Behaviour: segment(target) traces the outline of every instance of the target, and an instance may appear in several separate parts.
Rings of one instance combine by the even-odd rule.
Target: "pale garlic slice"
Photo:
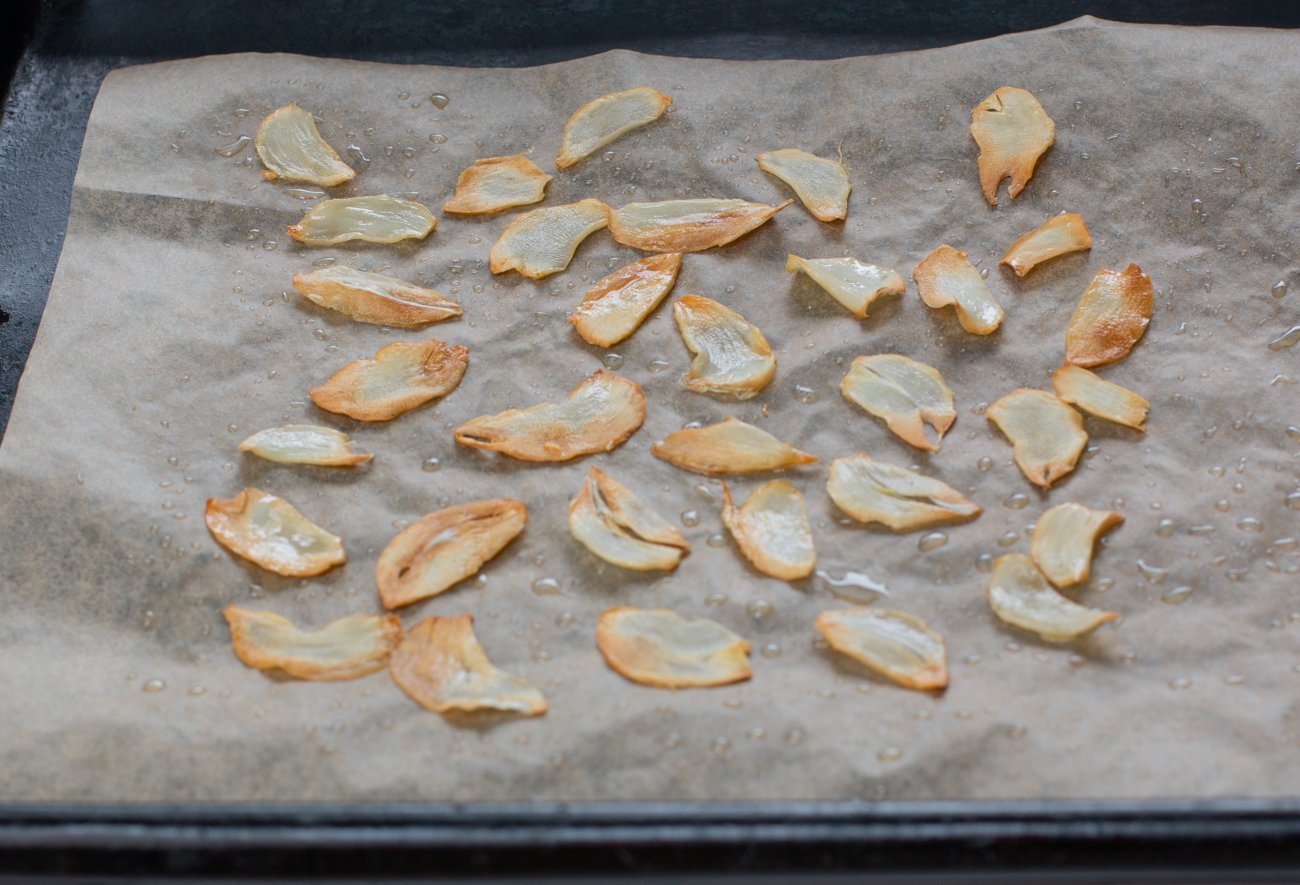
[[[842,395],[876,417],[883,418],[892,432],[913,446],[928,451],[939,451],[942,438],[957,417],[952,393],[938,371],[927,365],[897,354],[880,354],[855,358],[840,385]],[[927,421],[935,429],[938,439],[931,443],[924,430]]]
[[[526,506],[517,500],[501,498],[450,506],[426,515],[400,531],[380,555],[376,569],[376,583],[382,603],[391,610],[442,593],[460,581],[477,573],[484,563],[492,559],[522,531],[527,522]]]
[[[794,486],[784,481],[772,481],[754,490],[740,507],[734,506],[727,485],[723,485],[722,519],[746,558],[760,571],[770,576],[789,581],[807,577],[815,568],[816,556],[812,533],[803,498]]]
[[[391,615],[352,615],[339,619],[316,631],[303,630],[284,617],[231,604],[222,611],[230,626],[233,651],[245,665],[260,670],[280,670],[299,679],[314,681],[341,681],[359,678],[384,668],[402,636],[401,620]]]
[[[1085,367],[1090,367],[1114,361],[1126,356],[1143,334],[1151,318],[1154,302],[1154,292],[1149,276],[1132,262],[1123,272],[1115,272],[1103,269],[1094,278],[1085,291],[1072,317],[1066,333],[1066,362]]]
[[[987,417],[994,422],[1013,444],[1013,457],[1025,476],[1036,485],[1047,488],[1056,480],[1072,471],[1088,440],[1080,414],[1056,396],[1041,390],[1018,389],[998,400],[987,408]]]
[[[631,681],[655,687],[675,688],[719,686],[751,678],[748,642],[722,625],[707,619],[687,619],[670,610],[615,607],[603,612],[597,623],[596,636],[597,646],[611,668]]]
[[[378,195],[374,196],[326,200],[319,203],[306,213],[299,223],[288,227],[288,235],[298,242],[316,246],[334,245],[353,240],[384,244],[395,243],[405,239],[424,239],[438,223],[428,209],[419,203],[396,196]]]
[[[913,273],[920,297],[929,307],[937,309],[954,304],[958,319],[963,328],[975,334],[989,334],[998,328],[1004,316],[1003,311],[977,269],[967,260],[965,251],[957,251],[943,244],[918,264]]]
[[[1053,376],[1053,386],[1058,396],[1065,402],[1074,405],[1095,416],[1143,431],[1150,404],[1146,399],[1120,386],[1100,378],[1089,370],[1068,363],[1057,370]]]
[[[1083,219],[1078,214],[1062,212],[1034,230],[1020,237],[1013,243],[998,264],[1010,266],[1019,277],[1023,277],[1035,266],[1054,257],[1091,248],[1091,238]]]
[[[577,248],[588,235],[608,226],[610,209],[598,200],[584,199],[576,203],[536,209],[519,216],[509,224],[489,252],[489,266],[493,275],[515,270],[525,277],[539,279],[567,268]]]
[[[596,346],[608,347],[630,336],[671,290],[681,266],[682,253],[665,253],[648,256],[601,279],[587,293],[568,321],[585,341]]]
[[[830,466],[827,484],[828,494],[839,508],[860,522],[882,524],[897,532],[907,532],[938,525],[971,519],[982,513],[982,509],[942,481],[915,473],[909,470],[859,454],[837,459]]]
[[[287,577],[312,577],[345,562],[347,558],[340,539],[311,522],[286,501],[269,493],[249,487],[231,499],[208,498],[205,509],[205,523],[217,541],[230,551],[268,570]]]
[[[1054,143],[1055,125],[1034,96],[1025,90],[1012,87],[1001,87],[972,110],[971,132],[981,151],[978,161],[980,186],[989,204],[996,206],[998,185],[1005,178],[1012,178],[1007,194],[1013,199],[1019,194],[1032,176],[1037,160]]]
[[[808,210],[820,221],[829,222],[846,218],[848,200],[851,188],[847,171],[841,163],[819,157],[799,149],[789,148],[756,155],[755,159],[762,170],[780,179],[790,186]]]
[[[462,445],[501,452],[521,460],[546,462],[563,461],[587,454],[610,451],[628,439],[643,423],[645,415],[645,397],[639,385],[604,370],[599,370],[579,384],[562,403],[541,403],[528,409],[511,409],[496,415],[483,416],[455,428],[454,439]]]
[[[463,215],[474,215],[495,213],[511,207],[539,202],[544,198],[544,188],[552,178],[529,160],[524,153],[510,156],[479,159],[459,175],[453,198],[442,206],[444,212]]]
[[[310,399],[320,408],[367,422],[390,420],[435,398],[446,395],[459,384],[468,364],[468,348],[431,339],[424,342],[395,342],[380,349],[373,359],[358,360],[347,364],[323,384],[309,390]]]
[[[248,451],[260,457],[277,463],[322,466],[350,466],[372,460],[373,454],[360,454],[352,452],[348,435],[331,428],[314,425],[287,425],[282,427],[263,430],[248,437],[237,446],[240,451]]]
[[[1115,512],[1093,510],[1072,502],[1050,508],[1036,520],[1031,545],[1031,558],[1049,581],[1057,587],[1064,587],[1083,582],[1089,578],[1092,554],[1095,542],[1100,535],[1123,521],[1123,516]]]
[[[609,226],[612,237],[620,244],[647,251],[664,252],[697,252],[727,244],[760,226],[775,214],[790,204],[791,199],[775,207],[736,199],[691,199],[629,204],[609,212]]]
[[[322,138],[310,113],[291,103],[271,113],[260,123],[255,140],[255,149],[266,168],[261,174],[268,180],[282,179],[289,181],[311,183],[324,186],[335,186],[352,179],[356,174]]]
[[[407,327],[423,325],[462,315],[460,306],[434,291],[398,279],[345,266],[332,266],[306,274],[294,274],[292,283],[299,292],[316,304],[345,314],[358,321],[374,324]]]
[[[822,612],[813,624],[833,649],[850,657],[905,687],[918,690],[941,690],[947,686],[949,679],[946,661],[946,647],[943,637],[918,618],[898,610],[877,610],[865,608],[851,608]]]
[[[987,600],[995,615],[1004,622],[1037,634],[1047,640],[1055,642],[1072,641],[1090,632],[1103,623],[1119,619],[1119,614],[1082,606],[1063,596],[1051,585],[1029,557],[1018,554],[1000,556],[994,563],[987,590]]]
[[[497,711],[532,716],[546,713],[547,703],[542,693],[524,679],[494,667],[474,635],[472,615],[464,614],[456,617],[428,616],[409,630],[392,654],[389,668],[392,679],[411,699],[428,710],[439,713],[471,713],[479,711]]]
[[[831,296],[856,316],[864,319],[870,304],[883,295],[905,293],[904,279],[895,271],[863,263],[852,257],[825,259],[804,259],[792,254],[787,259],[786,269],[790,274],[802,270]]]
[[[671,98],[649,87],[640,87],[603,96],[585,104],[572,115],[565,127],[561,151],[556,161],[557,169],[565,169],[629,131],[657,120],[672,102]]]
[[[653,455],[678,467],[701,474],[749,473],[782,469],[815,462],[816,458],[781,441],[767,432],[729,416],[722,422],[704,427],[675,431],[651,447]]]
[[[691,547],[682,534],[627,488],[593,466],[589,471],[581,491],[571,500],[568,511],[568,525],[573,536],[596,556],[614,565],[633,570],[673,570]]]
[[[693,295],[685,295],[673,304],[673,313],[686,347],[695,354],[687,378],[686,388],[695,392],[727,395],[739,400],[747,400],[756,395],[769,383],[775,371],[776,361],[769,345],[759,329],[746,321],[737,313],[713,300]]]

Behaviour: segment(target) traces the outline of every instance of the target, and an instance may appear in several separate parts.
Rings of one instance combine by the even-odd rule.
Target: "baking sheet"
[[[0,796],[9,800],[354,800],[1055,798],[1294,795],[1300,555],[1273,542],[1300,534],[1286,496],[1296,490],[1297,352],[1264,346],[1296,321],[1296,296],[1271,298],[1272,284],[1293,278],[1297,98],[1285,86],[1297,65],[1297,36],[1281,32],[1124,26],[1083,19],[1057,29],[924,52],[836,61],[718,62],[614,53],[534,69],[486,70],[396,66],[264,54],[205,58],[115,71],[104,82],[87,130],[63,255],[0,454],[3,591],[0,595]],[[674,293],[716,297],[762,328],[778,355],[777,377],[759,398],[737,405],[684,391],[688,357],[665,303],[633,337],[608,351],[587,347],[564,322],[591,282],[641,255],[596,233],[565,272],[537,282],[487,271],[487,250],[514,214],[458,219],[437,211],[473,159],[525,151],[550,172],[565,119],[586,99],[646,84],[674,97],[673,112],[553,179],[544,206],[594,196],[612,203],[710,195],[779,202],[788,189],[757,170],[753,155],[784,146],[845,158],[855,187],[846,224],[820,224],[797,203],[737,244],[686,258]],[[382,674],[333,686],[285,681],[244,668],[231,654],[221,609],[234,601],[279,612],[308,627],[377,607],[374,560],[400,526],[443,504],[503,495],[526,501],[530,527],[474,580],[402,612],[404,622],[470,611],[489,657],[547,693],[546,717],[452,722],[416,707]],[[887,604],[919,615],[947,637],[952,684],[941,696],[900,689],[814,643],[815,614],[844,604],[819,578],[787,585],[753,571],[724,535],[715,501],[721,486],[650,457],[650,443],[686,423],[730,415],[755,423],[823,460],[785,474],[806,495],[823,571],[860,571],[889,586]],[[1130,357],[1098,372],[1153,401],[1146,434],[1086,418],[1094,451],[1048,495],[1028,484],[979,407],[1020,386],[1048,387],[1077,298],[1096,271],[1135,262],[1150,274],[1159,295],[1150,329]],[[290,100],[318,114],[324,138],[371,161],[338,195],[416,191],[441,222],[424,243],[308,250],[281,233],[312,204],[261,178],[251,147],[228,158],[216,152]],[[1028,523],[1065,500],[1120,509],[1127,519],[1100,550],[1081,600],[1124,614],[1087,640],[1060,647],[1000,624],[987,609],[978,555],[1028,551]],[[533,465],[455,446],[450,429],[475,416],[561,397],[604,362],[646,389],[646,426],[614,453],[559,465]],[[665,607],[723,622],[754,643],[754,680],[721,689],[669,692],[631,684],[607,669],[593,645],[594,621],[611,604]],[[941,242],[971,252],[1008,314],[1000,333],[978,339],[907,291],[858,322],[806,278],[783,273],[785,255],[852,256],[907,272]],[[987,511],[928,554],[909,536],[846,524],[824,492],[825,464],[858,451],[920,469],[970,493]],[[429,336],[470,347],[470,370],[451,396],[384,425],[364,425],[314,409],[306,389],[389,342]],[[608,470],[671,519],[694,510],[693,551],[672,576],[632,574],[598,562],[568,536],[564,511],[589,465]],[[275,492],[345,539],[349,564],[310,581],[277,578],[218,549],[202,525],[203,500],[252,485]],[[938,367],[956,394],[960,417],[935,456],[914,451],[836,393],[853,356],[900,352]],[[323,257],[414,280],[462,303],[464,317],[414,332],[350,323],[297,297],[288,279]],[[979,194],[968,110],[1002,84],[1030,89],[1057,123],[1057,139],[1022,196],[991,210]],[[275,466],[235,451],[246,434],[292,421],[335,425],[377,456],[367,470]],[[1020,280],[995,263],[1012,240],[1062,210],[1082,213],[1094,236],[1092,252],[1060,258]],[[1159,598],[1180,585],[1193,590],[1179,606]],[[562,595],[533,591],[540,578],[558,581]],[[742,496],[769,477],[731,481]]]

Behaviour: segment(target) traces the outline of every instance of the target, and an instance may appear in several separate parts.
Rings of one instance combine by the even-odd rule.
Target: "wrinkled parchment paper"
[[[1300,294],[1274,299],[1273,283],[1294,278],[1300,37],[1284,32],[1120,26],[1084,19],[1056,29],[917,53],[834,61],[722,62],[613,53],[535,69],[483,70],[397,66],[263,54],[207,58],[119,70],[104,81],[86,135],[62,258],[1,451],[0,796],[8,800],[295,800],[764,799],[1259,796],[1300,792],[1295,701],[1300,681],[1300,552],[1275,541],[1300,535],[1296,470],[1300,348],[1271,352],[1265,344],[1297,321]],[[550,172],[567,116],[593,96],[646,84],[673,96],[672,113],[553,178],[545,206],[594,196],[610,203],[709,196],[780,202],[789,189],[756,169],[756,153],[789,146],[845,160],[854,184],[847,223],[821,224],[797,203],[735,245],[686,257],[675,292],[717,298],[760,327],[778,354],[777,377],[760,396],[741,405],[684,391],[688,357],[665,302],[634,336],[608,352],[586,346],[564,322],[591,282],[640,256],[599,232],[582,245],[568,271],[537,282],[487,271],[488,249],[516,211],[483,217],[440,216],[458,173],[476,159],[527,151]],[[221,608],[234,602],[279,612],[308,627],[377,608],[375,559],[400,526],[443,504],[496,496],[521,497],[531,517],[526,531],[475,579],[400,613],[408,626],[426,615],[469,613],[492,661],[533,681],[551,701],[545,717],[451,722],[416,706],[382,673],[342,685],[284,681],[246,668],[233,657]],[[753,571],[721,532],[716,483],[651,458],[650,443],[690,421],[710,422],[738,415],[823,459],[785,475],[806,495],[823,571],[864,573],[889,588],[882,604],[920,615],[947,638],[952,680],[941,696],[902,690],[815,643],[814,616],[843,602],[819,578],[788,584]],[[1021,386],[1050,388],[1070,315],[1092,275],[1133,261],[1149,272],[1159,295],[1149,331],[1129,357],[1098,372],[1152,400],[1146,434],[1088,417],[1091,450],[1076,472],[1046,495],[1025,481],[981,406]],[[442,220],[425,243],[311,249],[283,235],[312,203],[262,179],[251,146],[230,157],[217,153],[290,100],[318,114],[325,139],[370,161],[336,196],[414,191]],[[1124,513],[1076,599],[1124,614],[1086,640],[1060,647],[1000,624],[987,609],[977,556],[1028,551],[1029,526],[1046,507],[1071,500]],[[560,398],[604,361],[646,389],[645,427],[614,453],[558,465],[532,465],[454,445],[451,428],[478,415]],[[753,681],[725,688],[671,692],[631,684],[606,667],[594,646],[594,620],[609,605],[663,607],[720,621],[754,643]],[[999,333],[977,338],[908,292],[879,302],[859,322],[807,279],[784,273],[785,256],[854,256],[904,273],[942,242],[971,252],[1008,314]],[[917,539],[847,524],[824,492],[828,460],[860,451],[943,478],[986,508],[981,519],[947,529],[947,545],[921,554]],[[314,409],[306,390],[388,342],[430,337],[469,346],[470,370],[451,396],[385,424],[365,425]],[[203,500],[252,485],[275,492],[345,539],[349,563],[313,581],[281,579],[224,552],[203,528]],[[674,575],[638,574],[603,565],[567,535],[565,505],[592,464],[610,472],[684,529],[694,548]],[[935,365],[956,393],[960,417],[936,455],[914,451],[836,392],[852,357],[887,350]],[[414,332],[355,323],[299,298],[288,280],[324,257],[413,280],[462,303],[464,317]],[[968,111],[1003,84],[1030,89],[1057,123],[1057,138],[1021,197],[991,210],[980,195]],[[235,451],[248,433],[296,421],[337,426],[377,456],[367,470],[278,466]],[[1063,209],[1084,215],[1094,246],[1018,278],[996,262],[1011,241]],[[734,479],[740,496],[771,477]],[[1160,601],[1176,587],[1192,588],[1181,605]],[[533,591],[544,577],[563,594]]]

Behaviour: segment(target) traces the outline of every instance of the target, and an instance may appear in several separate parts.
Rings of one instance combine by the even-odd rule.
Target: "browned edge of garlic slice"
[[[217,541],[232,552],[268,570],[287,577],[312,577],[345,562],[347,558],[340,539],[311,522],[286,501],[250,486],[231,499],[208,498],[205,509],[205,523]]]
[[[455,389],[463,376],[468,363],[468,349],[459,345],[450,345],[434,339],[423,342],[394,342],[380,349],[373,359],[352,361],[342,368],[323,384],[309,390],[309,396],[316,405],[325,410],[369,422],[390,420],[437,397],[443,396]]]
[[[846,219],[851,186],[847,171],[841,163],[820,157],[799,149],[789,148],[756,155],[755,159],[762,170],[777,177],[791,187],[810,213],[820,221],[828,222]]]
[[[895,271],[864,263],[850,257],[826,259],[806,259],[790,254],[787,259],[786,269],[789,274],[802,269],[815,283],[856,316],[865,319],[869,306],[882,295],[902,294],[906,291],[903,278]]]
[[[517,217],[507,226],[491,249],[489,255],[489,266],[493,275],[515,270],[525,277],[539,279],[567,268],[577,248],[590,234],[608,226],[610,209],[597,199],[584,199],[576,203],[535,209]]]
[[[840,385],[841,394],[874,416],[884,419],[892,432],[911,445],[926,451],[940,451],[940,442],[957,417],[952,393],[937,370],[932,367],[898,354],[878,354],[856,357]],[[924,431],[927,422],[934,428],[938,440],[931,442]]]
[[[1100,535],[1123,522],[1124,516],[1114,512],[1093,510],[1073,502],[1051,507],[1036,520],[1031,543],[1031,558],[1049,581],[1057,587],[1064,587],[1086,581],[1090,574],[1090,566],[1095,542]]]
[[[1120,618],[1118,613],[1089,608],[1078,604],[1061,595],[1050,583],[1029,557],[1018,554],[1000,556],[994,563],[987,590],[987,600],[995,615],[1004,622],[1037,634],[1048,641],[1065,642],[1080,638],[1102,624]]]
[[[568,524],[572,535],[594,555],[612,564],[634,570],[673,570],[691,547],[682,534],[626,487],[595,467],[589,469],[581,491],[571,500],[568,511]]]
[[[222,610],[231,630],[232,647],[235,654],[247,666],[261,670],[277,669],[299,679],[314,681],[341,681],[359,678],[382,669],[387,665],[391,653],[403,637],[400,619],[391,615],[351,615],[332,622],[320,630],[305,631],[278,614],[231,605]]]
[[[958,319],[963,328],[975,334],[988,334],[997,329],[1005,315],[977,269],[967,260],[965,251],[957,251],[946,245],[941,245],[917,265],[913,273],[920,297],[929,307],[937,309],[954,304]]]
[[[941,690],[947,687],[949,679],[944,638],[919,618],[897,610],[877,610],[865,608],[851,608],[822,612],[813,624],[833,649],[854,659],[906,688],[926,691]]]
[[[358,321],[374,324],[404,327],[419,326],[462,315],[460,305],[445,298],[436,292],[393,277],[361,271],[345,266],[323,268],[308,274],[294,274],[292,284],[303,295],[320,306],[343,313]]]
[[[705,619],[687,619],[670,610],[615,607],[604,611],[598,621],[596,631],[597,646],[611,668],[629,680],[649,686],[667,688],[706,687],[729,684],[749,679],[752,674],[749,658],[750,643],[717,622]]]
[[[1142,431],[1150,405],[1146,399],[1120,386],[1104,380],[1088,370],[1074,365],[1067,364],[1056,370],[1053,376],[1053,386],[1057,394],[1063,401],[1074,405],[1095,416]]]
[[[691,199],[627,204],[619,209],[610,209],[609,226],[612,237],[620,244],[647,251],[664,252],[696,252],[725,245],[752,231],[790,204],[792,199],[774,207],[735,199]]]
[[[391,244],[406,239],[423,239],[437,226],[437,221],[427,208],[417,202],[390,195],[371,196],[325,200],[312,207],[297,224],[288,227],[287,234],[298,242],[316,246],[335,245],[353,240],[384,244]]]
[[[1025,476],[1033,483],[1045,488],[1072,471],[1088,440],[1080,414],[1054,395],[1040,390],[1022,388],[1008,394],[989,406],[986,413],[1013,444],[1013,457]]]
[[[801,451],[760,429],[729,416],[722,422],[704,427],[675,431],[652,446],[652,454],[678,467],[701,474],[750,473],[782,469],[815,462],[817,458]]]
[[[629,131],[657,120],[672,103],[671,98],[649,87],[639,87],[600,97],[585,104],[574,113],[565,126],[562,147],[556,161],[557,168],[563,170]]]
[[[265,179],[304,182],[330,187],[336,186],[352,179],[356,174],[320,135],[312,115],[295,104],[290,103],[269,114],[260,124],[255,139],[255,149],[266,168],[262,173]]]
[[[672,289],[682,263],[682,253],[662,253],[645,257],[603,278],[590,288],[568,321],[583,339],[596,346],[609,347],[630,336]]]
[[[826,487],[829,495],[839,508],[861,523],[881,523],[896,532],[913,531],[937,525],[968,520],[982,514],[982,509],[942,481],[915,473],[907,469],[860,454],[834,460],[830,466]]]
[[[248,437],[239,444],[239,451],[248,451],[262,458],[277,463],[319,466],[352,466],[369,461],[374,457],[371,453],[354,453],[351,449],[348,435],[331,428],[313,425],[287,425],[282,427],[263,430]]]
[[[1009,248],[998,264],[1010,266],[1019,277],[1023,277],[1035,266],[1052,258],[1073,252],[1091,249],[1091,238],[1083,219],[1078,214],[1062,212],[1034,230],[1018,238]]]
[[[1003,178],[1012,178],[1007,194],[1014,199],[1032,177],[1037,160],[1054,144],[1055,125],[1034,96],[1026,90],[1002,86],[972,110],[971,133],[981,151],[978,161],[980,185],[986,200],[993,206],[997,206],[997,189]]]
[[[465,215],[491,214],[516,206],[532,204],[543,200],[545,187],[552,178],[529,160],[526,154],[517,154],[512,156],[477,159],[472,166],[460,173],[453,198],[442,206],[445,213]]]
[[[743,553],[756,569],[775,578],[792,581],[807,577],[815,567],[816,557],[812,531],[802,496],[794,486],[784,481],[772,481],[754,490],[740,507],[734,506],[728,487],[723,483],[722,519]]]
[[[695,354],[687,378],[686,389],[696,392],[731,396],[738,400],[747,400],[758,394],[770,381],[775,372],[776,360],[762,332],[733,310],[710,299],[694,295],[684,295],[673,304],[673,314],[686,347]]]
[[[1143,334],[1150,320],[1154,304],[1154,291],[1149,276],[1132,262],[1123,272],[1117,272],[1101,269],[1084,292],[1066,332],[1066,362],[1086,368],[1114,361],[1126,356]]]

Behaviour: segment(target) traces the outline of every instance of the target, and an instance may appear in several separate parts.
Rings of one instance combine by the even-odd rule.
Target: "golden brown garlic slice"
[[[677,300],[673,307],[674,316],[685,344],[695,355],[687,377],[687,389],[697,392],[729,395],[739,400],[751,399],[766,386],[774,374],[776,361],[769,345],[759,329],[746,321],[737,313],[713,300],[688,294]]]
[[[735,506],[724,482],[722,519],[746,558],[760,571],[773,577],[789,581],[800,579],[812,573],[816,559],[813,537],[802,496],[794,486],[784,481],[772,481],[754,490],[740,507]]]
[[[691,547],[682,534],[627,488],[596,468],[590,468],[582,489],[569,505],[568,522],[572,535],[595,555],[610,563],[633,570],[673,570]]]
[[[234,654],[247,666],[261,670],[279,669],[299,679],[315,681],[341,681],[359,678],[384,668],[392,651],[402,639],[401,621],[393,615],[351,615],[335,621],[317,631],[305,631],[280,615],[231,605],[222,611],[230,626]]]
[[[544,188],[552,178],[529,160],[524,153],[510,156],[479,159],[459,175],[453,198],[442,207],[444,212],[463,215],[474,215],[495,213],[511,207],[539,202],[544,198]]]
[[[879,297],[888,294],[901,294],[906,290],[903,278],[897,272],[861,262],[854,258],[848,257],[828,259],[803,259],[792,254],[788,256],[786,271],[792,273],[802,270],[837,301],[858,317],[864,318],[871,303]]]
[[[749,473],[781,469],[816,462],[816,458],[791,446],[762,430],[732,417],[706,427],[675,431],[652,446],[652,454],[680,468],[703,474]]]
[[[310,390],[309,395],[317,407],[363,421],[387,421],[455,389],[464,374],[468,361],[468,348],[431,339],[420,343],[395,342],[380,349],[373,359],[355,361],[346,365],[323,384]]]
[[[971,519],[983,512],[981,508],[941,481],[860,454],[837,459],[830,466],[827,484],[828,493],[837,506],[859,522],[884,524],[895,532],[912,531],[937,525]]]
[[[727,244],[765,223],[772,216],[790,204],[790,199],[776,207],[733,199],[693,199],[629,204],[609,212],[610,233],[618,243],[647,251],[664,252],[696,252]]]
[[[1070,502],[1049,509],[1038,518],[1034,529],[1031,546],[1031,558],[1049,581],[1057,587],[1065,587],[1086,581],[1090,574],[1090,563],[1095,542],[1100,535],[1123,521],[1123,516],[1113,512],[1092,510],[1076,503]]]
[[[260,124],[255,141],[256,151],[266,168],[261,175],[268,180],[283,179],[289,181],[311,183],[324,186],[336,186],[353,178],[356,174],[321,137],[311,114],[292,103],[271,113]]]
[[[1035,633],[1049,641],[1064,642],[1076,639],[1090,632],[1103,623],[1118,619],[1118,613],[1089,608],[1078,604],[1063,596],[1052,587],[1030,558],[1019,554],[1001,556],[995,561],[987,590],[987,601],[997,617],[1007,623]]]
[[[577,248],[588,235],[607,226],[609,222],[609,208],[598,200],[585,199],[576,203],[536,209],[519,216],[508,225],[490,250],[489,265],[493,275],[514,269],[526,278],[539,279],[567,268]]]
[[[1013,243],[999,263],[1010,266],[1019,277],[1023,277],[1035,266],[1047,260],[1068,253],[1090,249],[1092,239],[1080,215],[1062,212],[1034,230],[1020,237]]]
[[[1114,361],[1126,356],[1143,334],[1152,316],[1154,295],[1150,279],[1136,264],[1130,264],[1123,272],[1115,272],[1103,269],[1094,278],[1084,293],[1068,326],[1066,336],[1066,362],[1085,367],[1090,367]]]
[[[252,435],[239,444],[239,451],[249,451],[258,456],[277,463],[322,466],[350,466],[372,460],[373,454],[360,454],[352,452],[347,435],[331,428],[313,425],[287,425],[283,427],[264,430]]]
[[[997,425],[1013,444],[1013,457],[1025,476],[1036,485],[1047,488],[1056,480],[1072,471],[1088,440],[1080,414],[1057,397],[1044,391],[1031,389],[1018,389],[1000,399],[987,408],[987,417]]]
[[[232,552],[268,570],[287,577],[308,577],[320,574],[334,566],[346,562],[346,554],[339,538],[315,525],[286,501],[250,486],[231,499],[208,498],[205,510],[205,523],[218,542]]]
[[[597,646],[611,668],[634,682],[656,687],[673,688],[718,686],[751,678],[748,642],[722,625],[707,619],[689,620],[670,610],[617,607],[606,610],[599,619],[596,632]]]
[[[438,223],[427,208],[417,202],[389,195],[325,200],[315,205],[298,224],[289,226],[288,233],[294,240],[309,245],[334,245],[353,240],[389,244],[406,239],[424,239]]]
[[[391,277],[362,271],[346,266],[332,266],[306,274],[295,274],[291,280],[295,288],[314,303],[345,314],[361,322],[402,327],[412,327],[440,321],[462,313],[460,306],[434,291]]]
[[[1032,94],[1024,90],[1012,87],[1001,87],[972,110],[971,132],[981,151],[978,161],[979,179],[984,196],[991,205],[997,206],[997,189],[1003,178],[1012,178],[1007,194],[1013,199],[1019,194],[1032,176],[1037,161],[1054,142],[1055,125]]]
[[[934,427],[939,441],[956,419],[952,392],[936,369],[895,353],[856,357],[839,387],[842,395],[871,414],[885,420],[889,429],[909,444],[927,451],[940,451],[939,442],[930,443],[925,431],[925,422]]]
[[[640,87],[600,97],[580,107],[572,116],[565,127],[561,151],[556,161],[557,169],[565,169],[629,131],[657,120],[672,102],[671,98],[649,87]]]
[[[671,290],[681,266],[681,253],[667,253],[648,256],[598,281],[587,293],[568,321],[588,343],[602,347],[608,347],[630,336]]]
[[[798,149],[789,148],[760,154],[754,158],[762,170],[775,176],[790,186],[809,211],[818,219],[824,222],[843,220],[847,214],[847,205],[851,188],[847,171],[843,165]]]
[[[966,258],[967,252],[959,252],[943,244],[918,264],[913,273],[920,297],[929,307],[937,309],[954,304],[958,319],[963,328],[975,334],[989,334],[998,328],[1004,316],[1003,311],[977,269]]]
[[[946,646],[942,636],[929,628],[924,621],[900,611],[851,608],[824,612],[816,618],[814,626],[834,649],[854,659],[905,687],[920,690],[940,690],[947,686]]]
[[[1053,386],[1057,394],[1064,402],[1072,404],[1095,416],[1143,431],[1145,419],[1151,404],[1140,396],[1120,386],[1104,380],[1088,370],[1068,363],[1057,370],[1053,376]]]

